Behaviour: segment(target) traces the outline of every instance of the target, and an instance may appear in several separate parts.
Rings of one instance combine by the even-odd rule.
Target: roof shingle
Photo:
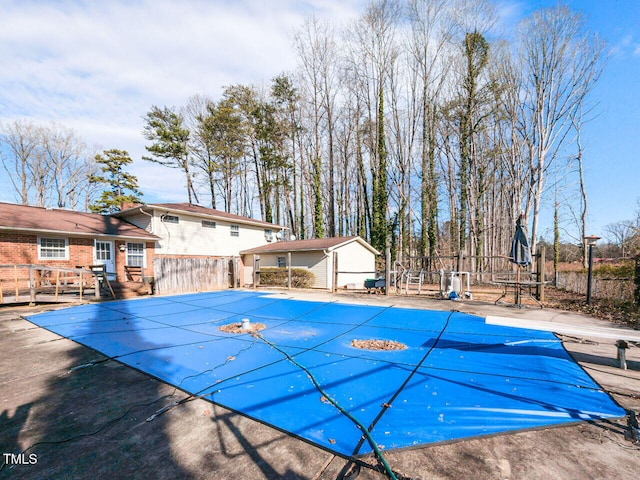
[[[84,236],[118,236],[130,238],[154,240],[158,237],[119,218],[97,214],[59,209],[53,209],[5,203],[0,202],[0,230],[7,230],[52,232]]]
[[[247,223],[259,225],[275,229],[282,229],[283,227],[279,225],[251,218],[197,205],[186,203],[154,203],[135,207],[133,210],[139,210],[140,207],[148,209],[164,209],[181,211],[222,219],[227,219],[231,221],[236,221],[242,223]],[[127,210],[116,214],[118,216],[126,216]]]
[[[315,239],[287,241],[277,242],[246,250],[239,252],[243,254],[276,253],[294,251],[309,251],[331,249],[344,244],[354,241],[359,241],[368,248],[375,252],[374,249],[358,236],[348,236],[346,237],[339,237]]]

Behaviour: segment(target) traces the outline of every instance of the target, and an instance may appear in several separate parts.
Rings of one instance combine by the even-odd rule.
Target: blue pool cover
[[[373,450],[356,424],[330,402],[329,398],[367,427],[379,448],[392,449],[566,423],[624,416],[625,412],[570,358],[559,340],[551,333],[485,324],[484,318],[461,313],[293,300],[257,292],[232,290],[227,291],[90,304],[29,316],[29,321],[182,389],[345,456],[357,456]],[[245,319],[266,325],[260,336],[223,333],[218,327]],[[350,345],[353,340],[391,340],[408,346],[403,350],[361,350]],[[323,393],[312,382],[313,376]]]

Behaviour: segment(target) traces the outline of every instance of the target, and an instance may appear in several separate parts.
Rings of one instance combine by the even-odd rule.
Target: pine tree
[[[145,147],[153,156],[143,156],[142,159],[165,166],[182,170],[185,175],[189,203],[198,203],[198,199],[193,182],[193,176],[190,170],[189,149],[188,145],[190,132],[185,123],[183,116],[172,109],[167,107],[161,108],[153,105],[150,111],[143,118],[145,123],[143,133],[145,139],[151,141],[151,145]]]
[[[132,160],[126,151],[111,149],[95,156],[96,163],[99,165],[102,175],[88,175],[90,184],[104,184],[106,188],[101,195],[89,208],[91,212],[104,214],[119,211],[124,203],[139,203],[142,194],[139,190],[137,178],[133,175],[124,171],[124,167],[132,163]]]

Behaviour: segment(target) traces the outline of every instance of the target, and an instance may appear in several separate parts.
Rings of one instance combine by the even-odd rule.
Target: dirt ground
[[[0,308],[0,466],[0,478],[40,479],[44,478],[269,479],[329,480],[342,478],[385,479],[373,458],[359,458],[357,464],[286,434],[201,399],[180,403],[186,396],[183,392],[66,339],[35,326],[19,316],[43,307]],[[608,479],[636,480],[640,471],[640,445],[632,442],[627,418],[484,437],[412,449],[385,452],[385,458],[399,478],[412,479]],[[614,341],[591,338],[562,337],[565,347],[591,376],[628,412],[640,412],[640,348],[634,343],[627,352],[628,370],[619,369]],[[371,304],[391,304],[401,307],[447,310],[453,308],[475,314],[559,319],[585,325],[608,324],[597,318],[549,308],[515,309],[483,301],[463,302],[437,301],[424,298],[353,294],[333,296],[313,293],[290,294],[294,297]],[[165,414],[152,417],[166,406]],[[92,362],[93,366],[76,368]]]

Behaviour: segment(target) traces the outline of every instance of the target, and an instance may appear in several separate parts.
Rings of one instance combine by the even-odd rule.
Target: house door
[[[96,239],[94,247],[94,263],[97,265],[105,265],[105,269],[108,275],[109,280],[115,280],[116,278],[115,262],[114,257],[114,245],[112,241],[97,241]]]

